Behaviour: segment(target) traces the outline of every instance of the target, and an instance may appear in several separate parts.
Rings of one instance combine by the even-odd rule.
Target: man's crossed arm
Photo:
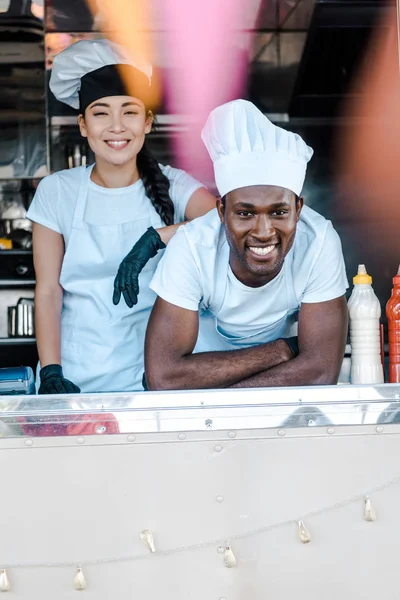
[[[278,340],[249,348],[229,351],[208,352],[192,354],[198,335],[198,312],[181,308],[158,298],[152,311],[147,330],[145,348],[145,369],[148,388],[153,390],[222,388],[235,387],[261,387],[336,384],[344,354],[347,332],[347,308],[345,296],[326,302],[302,304],[299,312],[298,333],[299,355],[294,358],[291,350],[285,340]]]

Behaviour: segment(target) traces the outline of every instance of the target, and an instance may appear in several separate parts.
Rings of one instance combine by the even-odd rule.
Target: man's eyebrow
[[[285,201],[281,201],[270,205],[269,204],[268,209],[276,209],[274,210],[281,208],[289,208],[291,204]],[[234,209],[235,208],[254,209],[255,205],[252,203],[245,202],[241,201],[238,202],[233,204]]]
[[[254,204],[240,201],[236,202],[233,206],[235,208],[239,208],[254,209]]]
[[[270,208],[276,209],[281,208],[286,208],[290,207],[290,203],[286,202],[287,201],[283,201],[281,202],[280,202],[270,205]]]

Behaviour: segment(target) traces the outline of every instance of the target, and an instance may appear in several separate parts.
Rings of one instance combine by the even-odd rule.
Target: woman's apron
[[[123,214],[119,215],[119,223],[115,225],[99,226],[83,222],[92,167],[82,169],[81,183],[73,219],[72,230],[62,265],[60,283],[64,291],[61,318],[61,358],[64,376],[80,387],[83,392],[98,392],[142,390],[142,377],[144,369],[144,341],[147,322],[156,297],[149,285],[160,257],[160,253],[148,262],[139,276],[140,291],[137,304],[131,309],[127,307],[122,296],[118,306],[114,306],[112,300],[114,280],[121,261],[148,227],[161,228],[163,224],[148,198],[143,195],[144,202],[140,203],[133,197],[131,202],[136,202],[137,214],[135,220],[126,222]]]

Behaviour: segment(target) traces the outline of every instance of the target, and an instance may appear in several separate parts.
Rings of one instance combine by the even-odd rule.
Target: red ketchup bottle
[[[400,383],[400,267],[399,265],[398,273],[393,279],[393,287],[391,297],[387,303],[386,308],[386,312],[388,323],[389,349],[389,383]]]

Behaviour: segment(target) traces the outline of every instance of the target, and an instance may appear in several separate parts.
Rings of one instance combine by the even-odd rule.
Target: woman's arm
[[[144,233],[129,253],[123,260],[120,265],[114,283],[113,304],[118,305],[122,294],[128,307],[132,308],[138,302],[139,288],[139,274],[150,258],[154,257],[161,248],[162,250],[183,223],[179,223],[174,225],[163,227],[156,230],[151,227]],[[185,213],[185,219],[190,220],[203,215],[216,207],[216,198],[205,188],[203,187],[198,189],[192,194],[187,203]]]
[[[35,328],[39,357],[42,368],[50,364],[61,364],[60,337],[60,325],[63,291],[59,281],[64,252],[64,243],[62,235],[37,223],[33,223],[33,253],[36,278],[35,299]]]
[[[185,217],[186,221],[173,225],[157,229],[157,231],[163,243],[166,245],[176,232],[179,227],[185,222],[190,221],[207,213],[216,207],[216,199],[214,195],[209,192],[206,188],[202,187],[195,191],[190,198],[186,206]]]

